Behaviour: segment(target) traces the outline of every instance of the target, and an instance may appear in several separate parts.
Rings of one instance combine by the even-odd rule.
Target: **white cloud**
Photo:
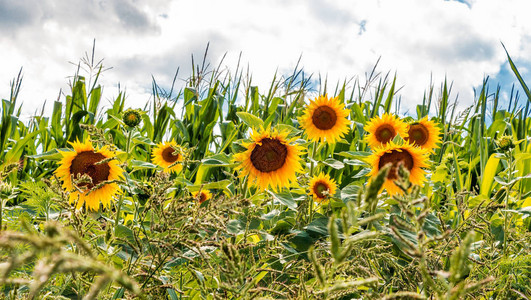
[[[531,24],[526,15],[525,0],[498,1],[494,0],[469,1],[469,5],[455,1],[417,0],[343,1],[339,0],[287,1],[161,1],[134,0],[108,1],[27,1],[14,4],[5,0],[0,0],[0,6],[7,16],[0,14],[0,38],[1,48],[0,65],[4,66],[0,76],[0,96],[6,98],[9,93],[9,81],[23,65],[25,78],[20,97],[25,103],[24,112],[29,113],[46,100],[56,100],[59,88],[67,89],[65,77],[73,74],[76,68],[67,62],[76,61],[92,48],[92,40],[96,38],[96,56],[105,58],[104,65],[114,67],[103,75],[104,98],[111,99],[117,95],[116,85],[120,82],[127,90],[130,106],[141,106],[150,99],[151,74],[163,85],[169,85],[176,70],[180,66],[180,83],[190,75],[190,54],[200,61],[206,45],[210,41],[209,60],[216,66],[226,52],[224,64],[233,69],[241,51],[243,67],[248,64],[255,84],[265,93],[276,69],[282,74],[290,72],[302,53],[301,65],[307,73],[327,75],[333,88],[336,81],[357,76],[363,78],[381,56],[379,71],[396,73],[403,105],[411,111],[420,102],[432,76],[436,89],[445,76],[453,83],[454,98],[458,92],[461,108],[473,101],[472,87],[480,84],[484,76],[496,74],[506,58],[500,41],[504,42],[513,59],[529,60],[525,55],[531,51]]]

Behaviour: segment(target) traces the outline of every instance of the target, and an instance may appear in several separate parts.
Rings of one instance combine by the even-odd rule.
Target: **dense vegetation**
[[[487,78],[477,91],[475,103],[463,111],[456,111],[450,85],[444,82],[439,91],[430,86],[413,115],[402,118],[407,123],[427,117],[439,127],[441,141],[430,155],[424,183],[410,187],[408,170],[399,166],[397,179],[405,192],[391,196],[380,188],[390,169],[384,167],[372,181],[368,175],[374,167],[368,160],[373,150],[367,144],[365,125],[375,117],[399,112],[394,79],[374,70],[363,78],[333,85],[309,79],[298,67],[290,76],[274,76],[270,87],[256,87],[240,68],[231,73],[204,63],[195,66],[182,91],[164,90],[154,80],[152,97],[143,108],[129,109],[125,93],[119,93],[111,106],[102,108],[102,87],[97,83],[104,67],[90,59],[82,60],[80,70],[73,78],[68,95],[54,103],[52,115],[35,115],[28,121],[21,120],[17,96],[22,84],[22,74],[12,81],[11,95],[2,101],[0,131],[0,280],[2,296],[11,299],[41,298],[92,299],[146,298],[155,299],[295,298],[300,299],[397,299],[527,298],[531,293],[531,175],[531,114],[529,106],[531,94],[508,55],[511,67],[525,95],[511,94],[508,104],[500,105],[500,89],[490,90]],[[97,149],[106,148],[116,155],[108,158],[124,171],[122,177],[112,181],[119,189],[108,206],[77,206],[69,200],[74,190],[65,188],[57,168],[64,164],[65,153],[72,153],[72,143],[89,141]],[[302,170],[288,187],[261,189],[239,171],[235,156],[247,149],[252,129],[275,129],[286,133],[293,144],[305,149],[299,154]],[[338,99],[348,110],[349,129],[336,144],[310,141],[299,121],[309,100],[325,94]],[[174,139],[174,155],[180,155],[175,172],[166,172],[152,160],[154,148]],[[310,180],[321,172],[337,183],[337,191],[318,203],[311,194]],[[108,181],[88,182],[74,176],[74,188],[111,185]],[[200,199],[197,192],[210,191]]]

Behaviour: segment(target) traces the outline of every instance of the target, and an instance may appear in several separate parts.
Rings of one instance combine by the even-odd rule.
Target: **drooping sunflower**
[[[371,172],[368,175],[372,177],[376,176],[382,167],[391,162],[392,166],[384,183],[382,188],[387,190],[389,195],[400,194],[404,192],[393,182],[398,179],[398,165],[402,164],[409,170],[410,174],[409,181],[413,184],[418,185],[422,185],[425,180],[425,172],[422,168],[428,167],[428,150],[406,143],[402,145],[395,143],[391,141],[384,146],[376,148],[371,155],[367,159],[372,168]]]
[[[288,139],[288,132],[261,128],[253,131],[250,138],[252,141],[243,145],[247,150],[237,154],[234,157],[235,162],[239,163],[235,170],[241,170],[240,177],[244,177],[249,174],[248,180],[262,190],[270,187],[274,190],[288,186],[291,182],[296,180],[296,172],[302,172],[301,160],[300,155],[304,147],[294,144],[296,138]]]
[[[100,203],[105,207],[108,207],[114,195],[120,191],[118,184],[114,182],[105,183],[123,178],[123,169],[119,167],[118,161],[112,159],[107,161],[106,160],[115,156],[115,153],[106,146],[100,149],[95,149],[88,138],[84,143],[78,141],[70,143],[73,147],[74,151],[59,151],[62,156],[59,166],[55,173],[63,182],[63,188],[70,193],[69,198],[70,203],[77,203],[76,209],[81,209],[85,204],[88,210],[98,211]],[[84,177],[81,181],[80,177]]]
[[[321,172],[319,175],[312,177],[309,184],[310,192],[309,194],[312,195],[317,202],[322,202],[326,200],[330,196],[334,195],[337,189],[337,186],[334,180],[329,177],[330,176]],[[327,194],[325,195],[324,191],[327,191]]]
[[[424,117],[424,118],[417,122],[410,124],[407,129],[408,131],[408,137],[404,138],[405,140],[414,145],[422,147],[427,149],[431,152],[434,152],[434,149],[439,148],[437,144],[441,142],[440,134],[440,130],[436,123],[428,120],[428,117]]]
[[[400,120],[397,116],[386,113],[384,113],[381,118],[377,116],[371,119],[364,127],[365,131],[369,133],[366,138],[369,145],[372,149],[383,146],[393,140],[394,137],[398,135],[403,138],[407,138],[407,124]]]
[[[165,172],[174,172],[176,173],[182,170],[182,163],[178,163],[184,160],[183,159],[182,155],[177,149],[177,144],[173,139],[172,141],[160,143],[153,149],[152,154],[152,162],[157,165],[163,168]]]
[[[200,204],[211,198],[212,195],[211,194],[209,190],[203,190],[199,191],[193,192],[192,193],[193,198],[198,200]]]
[[[344,136],[348,132],[349,128],[350,122],[347,118],[351,110],[344,108],[344,104],[339,101],[338,97],[332,98],[328,98],[326,94],[325,96],[320,96],[313,100],[310,100],[310,104],[305,107],[303,116],[299,117],[299,121],[302,127],[306,132],[309,140],[316,141],[325,141],[330,144],[334,143]]]

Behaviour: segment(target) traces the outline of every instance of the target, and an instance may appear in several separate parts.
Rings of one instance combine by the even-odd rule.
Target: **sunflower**
[[[192,192],[192,194],[193,198],[198,200],[200,204],[207,200],[211,198],[212,195],[211,194],[208,190],[202,190],[200,191]]]
[[[322,202],[326,200],[330,196],[334,195],[337,189],[337,185],[336,185],[335,181],[328,176],[321,172],[318,176],[314,176],[310,181],[309,185],[310,191],[309,195],[313,195],[314,199],[318,202]],[[325,195],[324,191],[327,191],[327,194]]]
[[[247,150],[237,154],[234,157],[235,162],[239,163],[235,170],[241,170],[240,178],[249,175],[249,181],[254,185],[258,186],[260,190],[264,190],[270,186],[275,190],[282,187],[289,186],[289,183],[296,180],[296,172],[302,172],[302,167],[300,161],[300,157],[303,147],[292,143],[298,138],[288,139],[288,132],[261,128],[257,131],[253,130],[251,137],[252,142],[246,143],[243,145]]]
[[[315,100],[310,100],[310,104],[306,106],[303,116],[299,117],[299,122],[307,134],[309,139],[313,141],[326,140],[327,143],[334,143],[344,136],[349,130],[350,121],[347,120],[350,110],[344,108],[344,104],[339,102],[338,97],[332,98],[328,98],[327,95],[317,97]]]
[[[62,156],[59,166],[55,173],[63,182],[63,188],[69,192],[69,200],[71,204],[77,201],[76,209],[81,209],[85,203],[88,210],[98,211],[100,201],[104,207],[108,207],[113,197],[120,189],[117,183],[113,182],[108,182],[123,178],[123,169],[118,166],[118,161],[112,159],[106,160],[115,156],[114,152],[109,150],[107,145],[100,149],[95,149],[88,138],[84,143],[77,141],[69,144],[73,145],[74,151],[59,151]],[[74,182],[81,177],[83,178],[74,187]]]
[[[373,149],[382,146],[393,140],[395,136],[399,135],[403,138],[407,138],[407,124],[403,122],[397,117],[388,113],[384,113],[380,119],[380,117],[376,117],[370,120],[364,127],[364,128],[369,134],[366,139],[369,145]]]
[[[409,170],[410,174],[409,180],[412,184],[421,185],[425,180],[425,171],[420,168],[428,167],[428,150],[406,143],[402,145],[396,144],[391,141],[384,146],[374,149],[373,154],[368,157],[368,161],[372,168],[371,172],[368,175],[372,177],[376,176],[382,167],[391,162],[392,166],[384,183],[382,189],[385,188],[390,195],[401,194],[402,190],[397,186],[395,185],[394,181],[398,179],[398,165],[402,164]]]
[[[440,147],[436,144],[441,142],[440,134],[440,130],[433,121],[429,121],[427,116],[419,121],[408,125],[408,137],[405,138],[405,140],[412,144],[416,145],[429,150],[430,152],[434,152],[434,148],[435,149]]]
[[[176,150],[178,146],[174,140],[168,142],[160,143],[153,149],[152,154],[152,162],[157,165],[163,168],[165,172],[174,172],[176,173],[182,170],[182,166],[179,162],[183,161],[182,154],[177,150]]]

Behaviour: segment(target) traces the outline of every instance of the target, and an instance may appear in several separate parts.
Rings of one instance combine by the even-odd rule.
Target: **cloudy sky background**
[[[305,74],[327,76],[331,83],[358,76],[363,79],[380,57],[378,71],[396,73],[404,112],[413,113],[415,105],[421,102],[431,78],[437,89],[446,76],[453,83],[452,100],[458,95],[459,107],[463,108],[474,102],[473,88],[480,86],[485,75],[490,77],[492,93],[500,83],[503,97],[507,98],[515,78],[509,68],[504,50],[500,42],[504,43],[527,83],[531,83],[531,21],[528,15],[527,0],[479,0],[457,1],[429,0],[388,0],[370,1],[318,0],[300,1],[260,0],[256,1],[234,0],[223,1],[103,0],[0,0],[0,98],[9,98],[9,84],[22,66],[24,79],[19,99],[23,104],[24,115],[32,114],[47,101],[47,110],[51,110],[52,102],[57,99],[60,89],[68,90],[68,76],[75,74],[76,64],[91,48],[96,39],[96,59],[104,59],[104,66],[113,68],[104,73],[100,81],[104,87],[102,103],[107,103],[118,95],[117,84],[127,91],[127,106],[142,107],[150,99],[152,75],[161,86],[169,86],[178,67],[180,84],[190,76],[191,54],[199,61],[210,42],[208,61],[216,66],[225,54],[224,67],[233,71],[239,56],[244,67],[249,67],[255,84],[265,93],[276,70],[281,74],[290,74],[300,57]]]

